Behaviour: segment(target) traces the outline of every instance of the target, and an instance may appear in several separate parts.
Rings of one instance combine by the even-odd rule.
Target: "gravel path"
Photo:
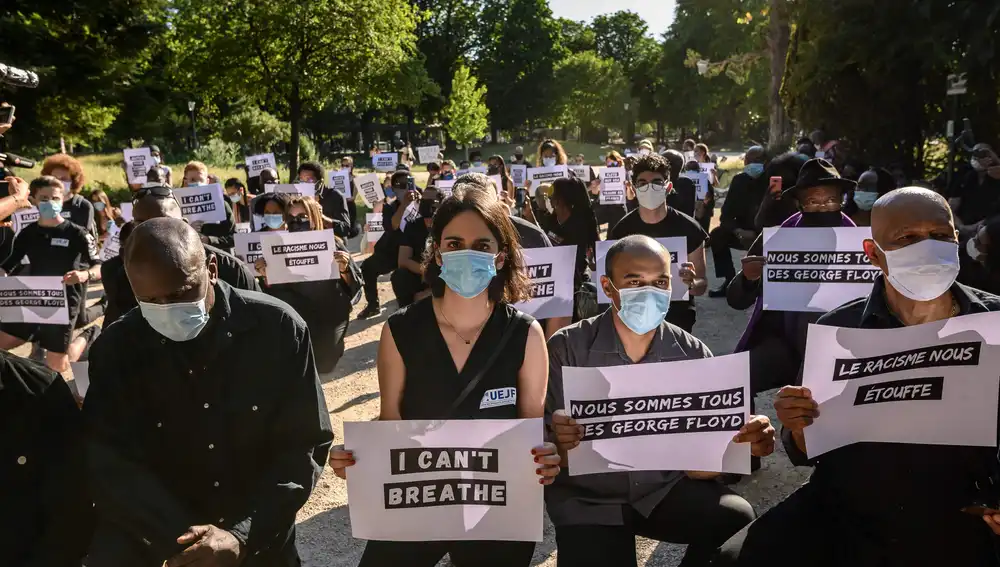
[[[337,439],[342,441],[343,421],[375,420],[379,410],[378,389],[375,361],[379,336],[385,319],[396,307],[388,281],[379,284],[381,298],[388,309],[380,318],[364,321],[352,321],[343,357],[332,380],[323,387]],[[298,543],[306,567],[345,567],[357,565],[365,542],[351,538],[346,484],[327,469],[312,496],[298,516]],[[792,467],[780,446],[773,455],[764,459],[762,469],[735,487],[761,513],[793,491],[807,479],[810,469]],[[749,314],[730,309],[724,299],[698,298],[698,321],[693,332],[717,355],[731,353],[745,326]],[[678,565],[683,555],[683,546],[668,544],[637,538],[639,566],[666,567]],[[547,522],[544,541],[537,546],[532,566],[555,567],[555,544],[553,527]],[[759,396],[757,408],[776,422],[772,403],[773,391]],[[709,253],[709,274],[715,273]]]

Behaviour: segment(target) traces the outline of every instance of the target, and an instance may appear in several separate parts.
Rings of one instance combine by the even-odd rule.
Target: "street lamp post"
[[[703,134],[703,110],[701,104],[700,92],[702,89],[699,81],[698,94],[699,94],[698,119],[698,136],[700,141]],[[709,61],[701,59],[696,62],[697,73],[702,77],[706,76],[708,72],[710,64]]]
[[[192,137],[193,142],[192,149],[196,149],[199,145],[198,143],[196,127],[194,110],[196,105],[195,101],[188,101],[188,108],[191,117]]]

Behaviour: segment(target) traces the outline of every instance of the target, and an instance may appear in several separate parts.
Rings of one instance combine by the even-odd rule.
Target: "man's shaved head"
[[[605,274],[613,280],[615,262],[619,255],[623,255],[633,258],[653,259],[666,257],[666,262],[669,270],[670,256],[666,248],[654,239],[644,235],[631,235],[617,241],[609,250],[605,259]]]
[[[126,271],[136,297],[139,301],[154,303],[169,303],[195,301],[205,298],[212,299],[211,287],[217,276],[216,261],[214,255],[208,258],[198,233],[185,222],[174,218],[154,218],[137,225],[128,238],[124,252],[124,260]]]
[[[942,196],[931,190],[918,187],[905,187],[887,193],[877,200],[872,209],[871,218],[872,235],[875,241],[884,248],[895,249],[892,243],[909,230],[934,226],[950,226],[950,232],[955,232],[951,208]]]
[[[154,218],[166,218],[182,219],[182,214],[179,206],[174,198],[164,197],[159,197],[152,194],[148,194],[134,202],[133,213],[133,217],[136,223],[141,223]]]

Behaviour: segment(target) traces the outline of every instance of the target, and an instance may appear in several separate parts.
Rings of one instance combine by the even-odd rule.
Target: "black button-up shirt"
[[[81,416],[69,387],[59,375],[45,367],[7,353],[0,351],[0,495],[0,565],[7,567],[79,567],[93,531],[92,505],[85,484],[85,464]]]
[[[712,357],[708,348],[695,337],[668,323],[661,323],[645,356],[636,364],[628,356],[615,328],[612,307],[599,316],[576,323],[555,333],[548,341],[550,365],[546,409],[547,421],[556,410],[564,409],[563,367],[604,367]],[[623,506],[630,506],[647,518],[684,474],[678,471],[653,471],[619,472],[569,477],[568,468],[572,466],[572,453],[569,462],[552,485],[546,487],[545,494],[547,512],[555,525],[624,525]]]
[[[91,477],[99,524],[90,553],[114,565],[158,565],[184,548],[175,541],[191,525],[211,524],[229,530],[244,542],[248,557],[243,567],[299,565],[293,537],[296,511],[305,503],[324,466],[332,439],[331,425],[315,367],[309,332],[303,321],[287,304],[261,293],[237,290],[219,281],[209,324],[192,342],[176,343],[161,336],[149,326],[136,308],[108,327],[92,348],[90,359],[91,383],[83,413],[90,438],[88,443]]]
[[[782,439],[793,464],[816,466],[810,481],[824,514],[834,516],[831,522],[844,527],[847,533],[835,534],[846,545],[870,546],[871,550],[861,555],[873,558],[871,565],[997,565],[993,534],[981,518],[959,511],[979,499],[980,493],[976,486],[989,484],[990,475],[997,472],[997,448],[885,443],[857,443],[837,449],[810,460],[797,448],[788,431],[782,431]],[[846,304],[821,317],[817,324],[849,328],[889,329],[903,326],[886,304],[884,280],[880,277],[876,282],[870,296]],[[955,283],[951,289],[962,315],[1000,310],[1000,297]],[[907,557],[917,562],[905,563]]]

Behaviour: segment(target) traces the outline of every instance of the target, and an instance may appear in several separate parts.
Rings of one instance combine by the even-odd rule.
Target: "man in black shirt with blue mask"
[[[325,464],[332,436],[327,407],[318,380],[309,329],[289,305],[261,293],[238,290],[219,280],[215,256],[207,256],[198,234],[182,220],[156,217],[134,228],[124,249],[125,267],[139,305],[108,328],[93,346],[90,363],[91,384],[84,409],[91,483],[98,523],[87,562],[89,567],[204,565],[214,567],[299,567],[294,525],[296,512],[305,503]]]
[[[997,495],[983,492],[998,481],[997,448],[885,443],[855,443],[808,460],[804,429],[818,419],[823,419],[808,387],[786,386],[780,390],[774,407],[783,426],[782,440],[793,464],[815,466],[811,481],[724,544],[715,565],[813,567],[998,566],[996,541],[1000,531],[1000,516],[977,516],[960,510],[980,500],[997,507]],[[817,324],[849,328],[888,329],[941,321],[956,316],[1000,310],[1000,297],[955,283],[960,266],[957,232],[948,203],[934,191],[913,187],[891,191],[877,201],[872,210],[872,239],[864,242],[865,254],[882,272],[868,297],[849,302],[820,318]]]

